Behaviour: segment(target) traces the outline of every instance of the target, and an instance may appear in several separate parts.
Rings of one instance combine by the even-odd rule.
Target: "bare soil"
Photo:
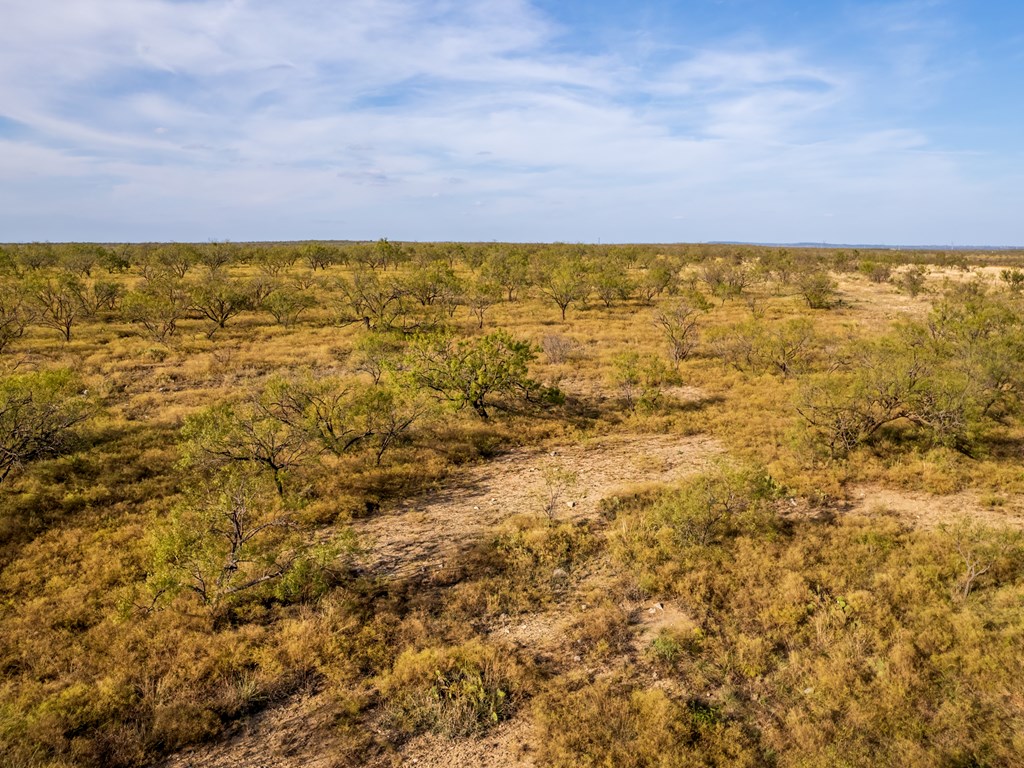
[[[973,490],[942,496],[892,489],[874,485],[864,485],[853,489],[851,512],[865,514],[883,512],[894,513],[915,527],[930,529],[953,524],[965,517],[995,528],[1024,529],[1024,499],[1017,497],[983,497]]]
[[[640,484],[667,483],[700,470],[720,449],[715,441],[706,437],[683,437],[672,435],[624,435],[598,438],[587,442],[543,451],[525,449],[512,451],[484,464],[467,468],[437,491],[401,503],[366,520],[355,521],[354,528],[367,549],[363,564],[373,574],[407,577],[423,575],[456,563],[496,525],[515,514],[543,514],[549,505],[556,518],[579,519],[597,515],[599,502],[617,491]]]
[[[298,695],[281,705],[269,708],[253,716],[224,740],[194,748],[173,756],[161,764],[161,768],[333,768],[338,765],[335,756],[336,741],[331,735],[330,718],[325,709],[327,702],[323,696]]]

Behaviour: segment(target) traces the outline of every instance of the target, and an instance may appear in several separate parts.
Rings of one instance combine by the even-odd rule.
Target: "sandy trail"
[[[368,519],[354,522],[354,528],[367,550],[362,563],[370,573],[402,577],[421,576],[456,563],[496,525],[514,515],[524,513],[542,514],[555,489],[559,489],[553,506],[555,517],[578,519],[595,515],[600,501],[616,491],[637,484],[672,482],[700,470],[720,450],[716,442],[706,437],[682,437],[671,435],[631,435],[602,437],[580,444],[545,451],[518,449],[481,465],[466,468],[439,490],[403,502]]]

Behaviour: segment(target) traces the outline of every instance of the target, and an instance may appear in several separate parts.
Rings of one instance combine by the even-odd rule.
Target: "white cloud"
[[[742,41],[679,52],[675,60],[643,73],[612,51],[574,54],[555,44],[564,32],[522,0],[301,0],[297,1],[37,0],[31,4],[6,1],[0,37],[0,113],[27,126],[27,135],[0,142],[0,223],[16,238],[374,237],[556,239],[701,239],[807,239],[800,222],[825,220],[827,210],[860,212],[828,219],[867,229],[862,238],[881,239],[869,228],[894,205],[915,204],[956,214],[948,200],[972,207],[991,191],[950,194],[961,182],[957,157],[935,150],[923,132],[864,118],[856,131],[846,126],[859,75],[817,60],[806,50]],[[81,199],[81,182],[90,184],[89,200]],[[54,233],[35,229],[48,219]]]

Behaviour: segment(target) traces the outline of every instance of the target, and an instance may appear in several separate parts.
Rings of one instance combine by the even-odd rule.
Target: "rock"
[[[568,501],[567,500],[566,505],[570,509],[575,507],[577,502],[573,501]]]

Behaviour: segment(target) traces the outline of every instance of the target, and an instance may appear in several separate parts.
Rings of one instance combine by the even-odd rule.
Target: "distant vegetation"
[[[539,766],[842,765],[1012,765],[1024,760],[1024,612],[1024,542],[1021,537],[1024,362],[1024,253],[772,248],[751,246],[401,243],[385,240],[358,243],[26,244],[0,247],[0,764],[14,766],[141,766],[220,736],[248,716],[306,691],[326,698],[338,765],[397,764],[409,739],[426,732],[475,740],[508,720],[525,719]],[[477,550],[439,575],[371,568],[374,542],[359,539],[360,524],[401,502],[459,481],[461,470],[521,446],[547,451],[607,434],[707,435],[724,451],[706,470],[670,487],[643,485],[603,500],[601,518],[574,516],[572,468],[545,472],[546,493],[533,508],[507,508],[507,523],[487,533]],[[911,493],[942,512],[944,495],[969,491],[990,516],[938,514],[936,525],[920,525],[885,508],[848,511],[865,486]],[[505,643],[497,627],[557,608],[567,615],[557,655]],[[632,607],[671,600],[688,618],[640,642]]]

